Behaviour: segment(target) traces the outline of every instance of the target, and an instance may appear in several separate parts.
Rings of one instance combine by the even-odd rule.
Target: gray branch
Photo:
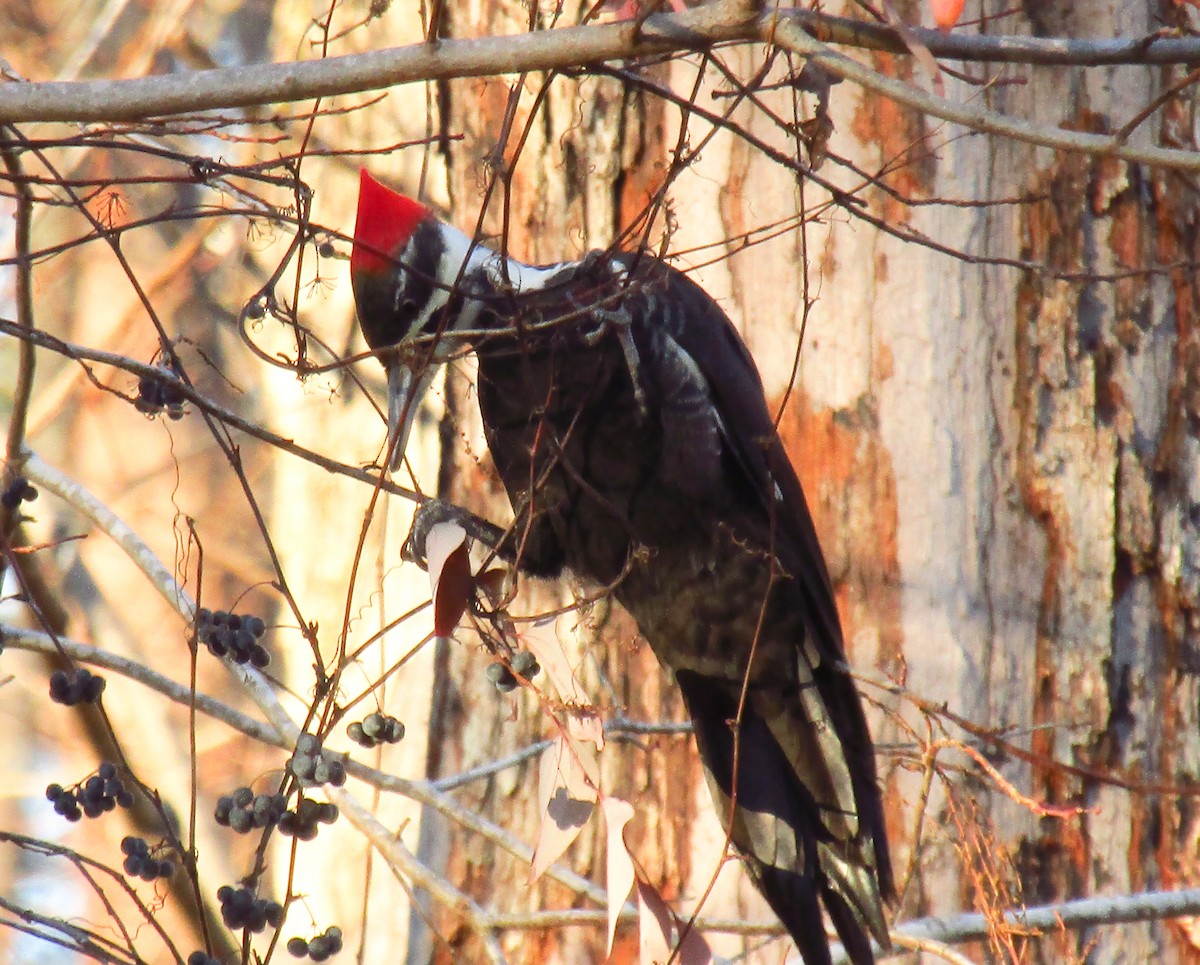
[[[1081,899],[1003,912],[1001,919],[1003,926],[1025,933],[1035,934],[1180,917],[1200,913],[1200,888],[1175,891],[1163,891]],[[895,928],[892,933],[898,937],[949,945],[988,939],[990,919],[980,912],[911,920]],[[834,961],[841,964],[848,961],[840,945],[834,948]],[[902,954],[906,944],[898,940],[893,954]]]
[[[499,37],[444,41],[311,61],[256,65],[123,80],[0,84],[0,123],[122,121],[256,105],[284,103],[380,89],[415,82],[578,67],[586,64],[704,49],[720,42],[757,40],[763,24],[745,18],[741,4],[717,2],[678,14],[654,14],[637,31],[631,22],[578,26]],[[953,34],[912,27],[910,34],[936,57],[964,61],[1084,66],[1194,62],[1200,58],[1200,38],[1150,36],[1097,40]],[[892,28],[804,11],[788,11],[786,19],[827,43],[905,53],[907,46]]]

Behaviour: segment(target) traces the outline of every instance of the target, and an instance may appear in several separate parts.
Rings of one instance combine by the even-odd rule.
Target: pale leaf
[[[544,669],[559,695],[566,703],[581,705],[587,702],[585,693],[578,683],[559,636],[561,621],[553,620],[530,624],[521,635],[522,644],[533,653],[539,664]],[[604,745],[603,725],[599,718],[593,715],[573,714],[568,718],[568,727],[573,739],[593,742],[599,751]]]
[[[628,802],[615,798],[606,797],[601,802],[607,833],[606,883],[608,896],[608,931],[607,954],[611,955],[619,914],[632,889],[635,879],[635,871],[632,858],[625,844],[623,836],[624,827],[634,815],[634,808]]]
[[[589,741],[594,744],[597,750],[603,750],[605,738],[604,739],[603,721],[595,714],[582,715],[578,714],[571,714],[567,720],[568,731],[573,739],[580,741]]]
[[[584,742],[573,741],[561,732],[540,759],[538,798],[542,816],[530,873],[531,882],[537,880],[552,863],[562,855],[590,818],[597,796],[599,777],[595,748]]]
[[[639,903],[639,965],[665,965],[670,956],[672,947],[670,936],[672,929],[672,919],[666,904],[656,890],[649,884],[638,879],[637,884]]]
[[[445,522],[434,525],[430,530],[426,540],[426,555],[434,607],[434,633],[440,637],[448,637],[457,626],[468,605],[473,587],[469,556],[466,545],[466,534],[462,527],[454,523]]]
[[[639,905],[639,925],[640,965],[665,965],[678,942],[676,937],[678,933],[674,916],[661,896],[653,886],[639,878],[637,882]],[[702,935],[693,927],[688,930],[673,960],[678,965],[709,965],[712,961],[712,953]]]

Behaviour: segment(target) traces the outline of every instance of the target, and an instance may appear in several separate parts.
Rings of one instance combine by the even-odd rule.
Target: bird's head
[[[479,314],[479,303],[462,294],[469,275],[496,257],[490,250],[474,244],[463,233],[439,220],[425,205],[383,186],[363,169],[360,180],[360,190],[350,269],[358,320],[364,337],[371,349],[397,349],[380,356],[387,373],[390,466],[394,469],[402,458],[419,403],[432,382],[437,366],[461,346],[454,332],[471,326]]]

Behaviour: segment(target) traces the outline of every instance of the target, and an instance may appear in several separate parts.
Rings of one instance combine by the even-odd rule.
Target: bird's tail
[[[737,725],[740,683],[681,670],[676,675],[695,726],[695,733],[708,784],[722,822],[762,894],[790,933],[807,965],[828,965],[831,959],[822,911],[823,906],[854,965],[873,964],[872,937],[884,948],[889,946],[882,898],[891,890],[890,871],[882,846],[883,832],[872,761],[868,788],[842,788],[835,792],[836,802],[874,796],[858,803],[854,814],[833,813],[827,787],[861,762],[817,731],[830,726],[830,720],[812,722],[800,701],[758,700],[750,692]],[[839,761],[823,760],[826,752],[844,755]],[[788,754],[783,745],[803,750]]]

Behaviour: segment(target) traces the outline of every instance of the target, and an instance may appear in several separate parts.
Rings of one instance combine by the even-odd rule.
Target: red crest
[[[373,178],[364,167],[360,175],[360,189],[351,260],[351,274],[385,271],[395,267],[387,256],[398,256],[419,224],[431,216],[430,210],[419,202],[388,188]]]

